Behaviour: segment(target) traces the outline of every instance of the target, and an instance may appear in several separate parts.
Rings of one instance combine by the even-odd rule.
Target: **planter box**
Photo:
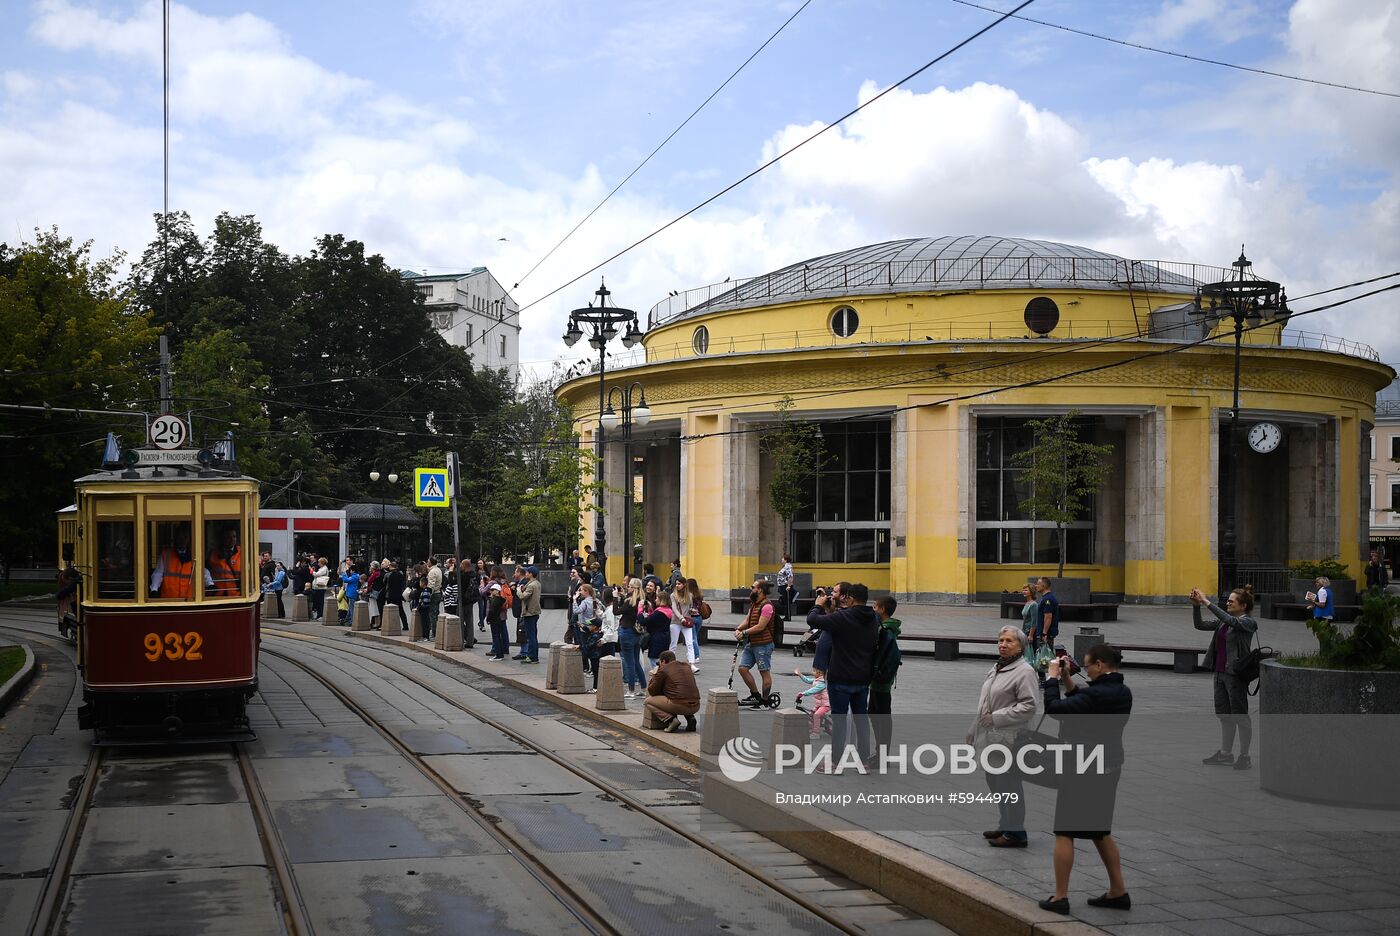
[[[1275,661],[1266,661],[1261,670],[1259,766],[1260,786],[1267,791],[1289,798],[1358,807],[1400,809],[1395,793],[1395,777],[1400,776],[1400,673],[1319,669],[1287,666]]]
[[[1091,579],[1070,577],[1055,578],[1052,573],[1050,577],[1053,584],[1053,592],[1061,604],[1075,604],[1086,605],[1091,603]],[[1029,577],[1026,582],[1033,585],[1037,577]]]

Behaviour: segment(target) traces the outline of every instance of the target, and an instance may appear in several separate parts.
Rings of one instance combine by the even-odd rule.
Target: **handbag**
[[[1019,750],[1029,745],[1039,745],[1042,749],[1038,758],[1024,758],[1027,767],[1040,767],[1040,773],[1032,773],[1020,770],[1018,765],[1016,772],[1026,782],[1048,788],[1057,789],[1059,784],[1059,775],[1053,772],[1053,759],[1045,748],[1053,744],[1061,743],[1059,737],[1039,730],[1047,714],[1043,713],[1035,729],[1022,728],[1016,731],[1013,740],[1013,745],[1017,750],[1017,762],[1023,761]]]
[[[702,600],[700,607],[700,614],[702,621],[708,621],[712,614],[712,608],[708,603]]]

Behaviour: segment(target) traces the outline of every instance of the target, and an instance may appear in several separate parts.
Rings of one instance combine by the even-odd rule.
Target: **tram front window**
[[[197,565],[202,568],[206,593],[212,587],[213,581],[208,568],[196,563],[191,546],[191,520],[174,521],[150,521],[147,541],[151,565],[150,594],[152,598],[189,601],[194,599],[194,577]]]
[[[100,521],[96,522],[97,542],[96,594],[99,600],[131,600],[135,598],[135,581],[133,560],[134,522],[128,521]]]
[[[205,520],[205,544],[207,552],[207,563],[206,596],[217,598],[241,597],[243,590],[244,556],[239,537],[241,521],[236,519]]]

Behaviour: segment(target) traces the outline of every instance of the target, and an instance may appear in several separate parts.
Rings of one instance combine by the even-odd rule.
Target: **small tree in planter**
[[[1395,623],[1400,614],[1400,597],[1384,593],[1363,595],[1360,612],[1349,633],[1345,633],[1333,623],[1324,619],[1313,619],[1307,624],[1319,641],[1319,651],[1314,655],[1288,657],[1283,661],[1288,664],[1324,668],[1353,670],[1400,671],[1400,627]]]
[[[791,525],[793,517],[805,504],[809,485],[820,469],[823,460],[821,447],[811,424],[791,416],[796,403],[790,395],[786,395],[776,404],[777,424],[762,435],[761,446],[773,460],[773,470],[768,489],[770,507],[779,515],[783,523],[783,552],[791,547]]]
[[[1079,520],[1087,511],[1090,500],[1108,479],[1110,467],[1107,461],[1113,450],[1113,446],[1088,443],[1080,440],[1079,410],[1072,410],[1065,414],[1026,422],[1035,440],[1031,447],[1012,456],[1011,465],[1024,469],[1031,488],[1031,495],[1020,502],[1020,509],[1035,519],[1054,522],[1056,526],[1059,558],[1058,577],[1063,579],[1066,553],[1066,524]]]

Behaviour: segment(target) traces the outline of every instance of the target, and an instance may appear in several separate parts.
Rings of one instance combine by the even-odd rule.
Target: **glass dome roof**
[[[689,290],[668,298],[651,309],[650,327],[695,315],[762,306],[794,300],[897,293],[1019,288],[1071,288],[1126,291],[1133,289],[1193,295],[1199,283],[1225,278],[1231,271],[1191,264],[1130,260],[1089,248],[1050,241],[983,235],[964,235],[894,240],[838,252],[795,263],[762,276]]]

